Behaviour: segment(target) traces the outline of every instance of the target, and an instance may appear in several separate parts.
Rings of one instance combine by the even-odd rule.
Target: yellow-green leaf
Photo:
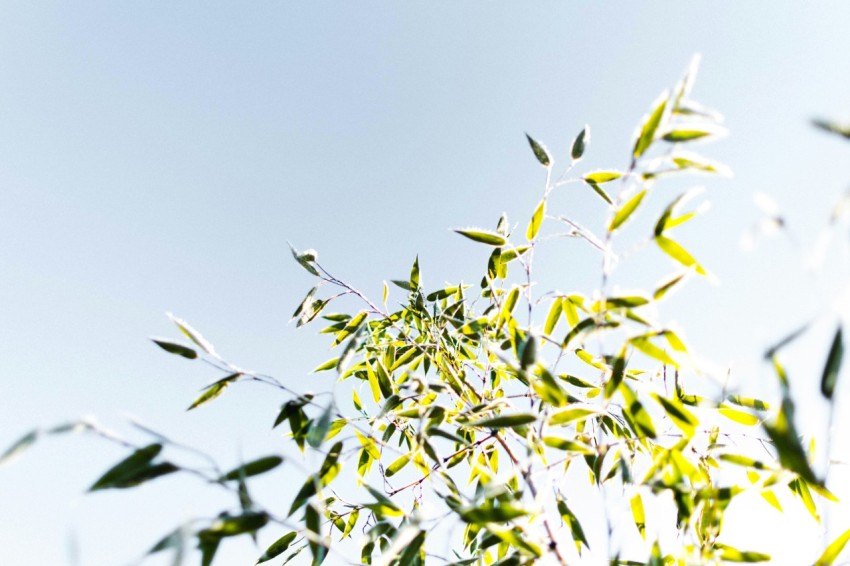
[[[646,188],[636,194],[621,206],[614,215],[608,227],[608,231],[612,232],[619,228],[634,212],[640,204],[647,193]]]
[[[540,201],[533,214],[527,229],[527,239],[530,241],[534,240],[538,233],[545,216],[546,204],[546,199]]]

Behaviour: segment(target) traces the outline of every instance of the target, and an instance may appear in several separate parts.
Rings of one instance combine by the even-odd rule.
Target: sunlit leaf
[[[832,565],[841,553],[850,539],[850,528],[833,541],[829,545],[814,564],[814,566],[828,566]]]
[[[596,171],[586,174],[583,178],[585,181],[591,184],[603,184],[618,179],[623,175],[621,172],[612,170],[599,170],[601,171]]]
[[[455,232],[477,242],[493,246],[504,246],[507,242],[504,236],[497,233],[475,228],[467,228],[463,229],[456,229]]]
[[[528,226],[526,234],[528,240],[530,241],[534,240],[538,233],[544,219],[546,208],[546,199],[540,201],[533,214]]]
[[[620,227],[634,212],[638,207],[647,193],[646,188],[636,194],[623,204],[617,211],[611,220],[608,226],[608,231],[612,232]]]
[[[467,423],[467,426],[473,427],[494,428],[512,428],[536,422],[538,416],[528,413],[518,413],[516,414],[506,414],[480,419]]]
[[[630,500],[630,506],[635,524],[641,536],[645,540],[646,538],[646,521],[644,507],[640,493],[635,493]]]
[[[672,258],[686,267],[694,267],[695,271],[702,275],[708,274],[703,267],[699,264],[693,256],[678,243],[662,235],[655,236],[656,244]]]
[[[652,112],[645,120],[637,137],[633,151],[633,157],[636,159],[643,155],[653,142],[662,120],[668,100],[669,94],[666,90],[654,104]]]

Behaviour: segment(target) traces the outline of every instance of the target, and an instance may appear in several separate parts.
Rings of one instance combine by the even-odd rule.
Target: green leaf
[[[582,179],[591,184],[603,184],[618,179],[623,176],[621,172],[613,170],[601,170],[586,174]]]
[[[562,519],[569,527],[577,549],[580,553],[582,544],[589,549],[589,545],[582,527],[580,523],[565,501],[559,497],[557,505],[559,513]]]
[[[575,403],[568,408],[551,414],[548,420],[548,424],[553,426],[564,425],[587,419],[587,418],[601,413],[600,409],[594,406]]]
[[[623,380],[625,375],[626,359],[628,352],[627,345],[624,345],[618,354],[612,366],[611,376],[605,385],[604,392],[604,399],[610,399],[619,387]]]
[[[546,206],[546,199],[540,201],[533,214],[527,229],[526,237],[530,241],[534,240],[538,233],[545,216]]]
[[[248,511],[240,515],[225,515],[220,517],[208,528],[199,532],[198,537],[202,540],[216,540],[221,538],[237,536],[243,534],[256,532],[268,523],[269,517],[265,512]]]
[[[291,244],[289,244],[291,252],[295,260],[306,270],[314,276],[319,276],[319,272],[313,264],[317,258],[317,253],[314,249],[309,249],[302,252],[297,251]]]
[[[657,301],[667,294],[671,289],[683,280],[685,273],[681,273],[674,276],[660,284],[653,294],[653,299]]]
[[[541,144],[532,138],[527,134],[527,133],[525,134],[534,154],[537,159],[543,166],[548,168],[551,164],[551,159],[549,154],[546,148]]]
[[[155,338],[151,338],[152,341],[164,350],[170,353],[178,355],[188,359],[196,359],[198,356],[197,352],[193,349],[167,340]]]
[[[228,376],[217,381],[211,385],[189,406],[187,410],[192,410],[213,400],[222,394],[225,389],[233,382],[240,378],[242,374],[236,373]]]
[[[318,419],[312,423],[306,438],[308,444],[314,448],[318,448],[325,439],[330,428],[333,411],[333,407],[330,403],[324,410]]]
[[[125,481],[144,469],[148,467],[152,460],[158,456],[162,449],[162,444],[157,443],[146,446],[135,451],[129,456],[115,465],[102,475],[88,490],[93,491],[121,486],[120,485]]]
[[[636,159],[642,156],[651,145],[655,139],[656,133],[661,123],[666,107],[668,100],[669,94],[666,90],[653,105],[653,110],[644,122],[636,140],[632,156]]]
[[[831,543],[829,545],[813,566],[831,566],[840,554],[850,539],[850,528],[838,537]]]
[[[720,406],[717,411],[727,418],[745,426],[753,426],[759,423],[759,418],[756,416],[746,412],[737,410],[726,406]]]
[[[365,320],[368,314],[366,311],[362,311],[354,316],[343,329],[337,335],[332,347],[337,346],[350,336],[359,330],[361,325]]]
[[[613,201],[610,197],[598,184],[594,182],[586,181],[589,186],[609,205],[613,205]]]
[[[587,124],[573,141],[571,148],[571,159],[575,162],[582,158],[587,146],[590,142],[590,128]]]
[[[770,406],[765,402],[758,399],[745,397],[738,395],[728,395],[727,401],[740,406],[756,410],[764,411],[770,409]]]
[[[793,423],[793,406],[787,397],[783,402],[779,413],[773,423],[764,422],[763,426],[778,453],[780,463],[784,468],[796,473],[808,483],[822,485],[821,481],[816,477],[809,463],[804,449]]]
[[[490,523],[498,523],[510,521],[514,519],[528,515],[528,511],[524,509],[505,504],[496,507],[486,503],[479,507],[463,509],[458,514],[463,520],[469,523],[481,524]]]
[[[270,545],[262,555],[258,559],[256,563],[258,564],[272,559],[278,556],[287,550],[296,538],[298,533],[296,532],[289,532]]]
[[[311,373],[316,373],[329,370],[335,369],[339,361],[339,357],[333,358],[325,362],[319,366],[314,369]]]
[[[696,427],[699,423],[699,420],[679,402],[673,399],[669,399],[654,392],[653,396],[662,407],[676,426],[682,430],[686,437],[690,438],[694,433]]]
[[[464,229],[454,229],[455,232],[477,242],[493,246],[504,246],[507,242],[506,238],[497,233],[486,230],[475,228],[466,228]]]
[[[198,331],[193,328],[185,321],[175,316],[171,313],[167,313],[168,318],[175,324],[182,333],[209,355],[216,356],[215,350],[212,344],[205,339]]]
[[[608,231],[612,232],[619,228],[634,212],[640,204],[647,193],[646,188],[635,195],[620,207],[620,209],[616,212],[608,226]]]
[[[834,337],[822,375],[821,386],[822,394],[828,399],[832,399],[841,365],[843,357],[844,349],[842,335],[842,328],[839,326]]]
[[[521,245],[523,246],[518,246],[504,250],[499,254],[499,261],[504,264],[514,260],[521,255],[527,252],[531,247],[527,245]]]
[[[557,297],[553,300],[544,325],[544,334],[549,335],[553,332],[560,318],[563,311],[563,300],[561,297]]]
[[[536,422],[537,416],[530,413],[516,413],[518,414],[500,415],[492,417],[488,417],[470,422],[465,426],[474,427],[479,427],[496,429],[497,428],[511,428]]]
[[[729,562],[742,562],[747,563],[762,562],[772,560],[769,555],[761,553],[749,551],[741,551],[730,546],[719,543],[715,543],[715,549],[719,550],[723,560]]]
[[[412,267],[409,282],[411,290],[417,290],[420,286],[420,271],[418,259],[418,254],[415,259],[414,263]]]
[[[674,367],[678,367],[678,363],[662,349],[651,342],[650,335],[641,335],[643,336],[632,337],[629,341],[634,347],[643,353],[659,361],[664,364],[670,365]]]
[[[687,142],[696,140],[710,136],[723,134],[723,130],[715,127],[696,128],[694,127],[678,127],[665,132],[662,137],[665,141],[673,143],[680,142]]]
[[[703,275],[707,275],[707,273],[701,265],[680,245],[676,242],[662,235],[657,235],[655,238],[657,245],[672,258],[686,267],[693,267],[698,274]]]
[[[635,524],[642,538],[646,541],[646,521],[644,508],[640,493],[635,493],[630,500],[630,506]]]
[[[409,453],[402,455],[394,461],[386,468],[385,473],[386,477],[391,477],[397,473],[402,469],[410,462],[412,455]]]
[[[261,474],[271,470],[279,466],[284,460],[278,456],[268,456],[257,459],[238,467],[228,472],[220,477],[219,481],[239,480]]]
[[[18,457],[37,440],[40,434],[39,430],[33,430],[22,437],[7,449],[0,457],[0,465],[9,463]]]

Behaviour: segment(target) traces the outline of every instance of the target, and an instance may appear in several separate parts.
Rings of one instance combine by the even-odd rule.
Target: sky
[[[765,348],[817,313],[823,314],[790,362],[803,430],[818,434],[824,408],[815,395],[822,362],[839,313],[833,305],[849,275],[846,242],[834,241],[819,275],[805,266],[832,206],[850,182],[848,145],[809,126],[812,116],[850,117],[850,54],[845,33],[850,7],[837,1],[781,6],[765,2],[618,3],[540,2],[511,5],[486,2],[138,3],[0,2],[0,446],[7,446],[27,431],[93,415],[107,427],[136,438],[127,416],[217,456],[224,466],[279,449],[284,441],[269,426],[282,400],[257,387],[241,387],[201,411],[184,411],[200,388],[215,377],[206,368],[161,353],[147,337],[178,336],[165,312],[187,319],[233,361],[277,376],[294,388],[320,390],[330,382],[308,372],[330,356],[324,338],[287,322],[312,281],[291,258],[287,244],[318,250],[322,264],[375,297],[385,279],[404,278],[418,253],[426,285],[478,277],[485,258],[449,229],[469,225],[492,226],[504,210],[518,222],[532,214],[544,181],[524,138],[527,131],[562,157],[585,123],[593,130],[586,166],[625,168],[634,127],[661,91],[674,84],[695,52],[703,57],[694,97],[724,113],[730,136],[700,150],[732,167],[734,179],[699,178],[713,207],[699,223],[683,232],[691,249],[716,276],[676,295],[665,312],[687,330],[688,341],[706,357],[733,368],[737,385],[754,393],[771,393],[771,375],[758,360]],[[45,439],[12,466],[0,468],[0,547],[9,564],[129,564],[185,517],[218,511],[226,500],[183,480],[156,482],[137,493],[82,494],[92,481],[125,453],[97,439],[83,436]],[[769,194],[783,210],[793,238],[765,240],[750,254],[741,250],[740,238],[761,217],[752,196]],[[578,252],[540,274],[563,288],[588,282],[587,257]],[[593,194],[563,194],[563,205],[589,223],[605,219]],[[777,524],[761,537],[774,544],[781,533],[820,536],[803,518],[794,528]],[[222,551],[221,563],[236,563],[255,554],[249,541],[235,541]],[[282,499],[271,477],[259,490]]]

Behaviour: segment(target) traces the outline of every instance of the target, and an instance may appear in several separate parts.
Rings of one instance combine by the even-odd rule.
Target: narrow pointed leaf
[[[151,338],[152,341],[164,350],[170,353],[181,356],[188,359],[196,359],[198,356],[197,352],[193,349],[170,341],[155,338]]]
[[[823,395],[828,399],[832,399],[841,365],[843,357],[844,350],[842,334],[842,328],[839,327],[834,337],[827,359],[823,372],[821,383],[821,390]]]
[[[551,158],[547,150],[543,145],[532,138],[526,133],[526,135],[528,142],[531,147],[534,154],[537,159],[543,166],[548,168],[551,164]]]
[[[615,214],[608,226],[608,231],[612,232],[620,227],[624,223],[625,223],[638,207],[647,193],[646,188],[636,194],[624,204],[622,206]]]
[[[574,162],[580,160],[590,142],[590,128],[587,124],[573,141],[571,148],[571,157]]]
[[[507,242],[506,238],[500,234],[481,229],[473,228],[466,228],[464,229],[456,229],[455,232],[477,242],[493,246],[504,246]]]

